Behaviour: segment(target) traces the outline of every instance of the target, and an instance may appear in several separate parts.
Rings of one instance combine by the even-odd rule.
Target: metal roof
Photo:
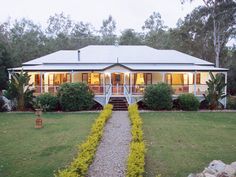
[[[206,66],[190,64],[124,64],[124,66],[131,69],[131,70],[146,71],[226,71],[229,69],[221,68],[217,68],[213,66]]]
[[[165,64],[163,63],[169,64],[173,63],[180,64],[185,64],[208,65],[214,65],[214,64],[198,58],[188,55],[184,53],[173,50],[159,50],[146,46],[130,46],[122,45],[118,46],[110,45],[92,45],[76,50],[61,50],[41,57],[27,62],[22,65],[36,65],[50,63],[59,64],[68,63],[66,64],[73,63],[91,63],[95,64],[102,63],[108,63],[112,64],[117,63],[125,64],[130,63],[134,64],[139,63],[160,63]],[[78,50],[80,55],[78,58]]]
[[[190,64],[104,64],[100,64],[96,63],[98,64],[51,64],[33,65],[35,66],[29,65],[24,66],[17,68],[12,68],[7,70],[22,70],[22,69],[26,71],[73,71],[104,71],[104,70],[112,68],[114,66],[118,65],[125,68],[125,69],[129,69],[131,71],[227,71],[227,69],[223,68],[216,68],[213,66],[206,66]]]
[[[103,70],[103,69],[108,67],[112,64],[43,64],[41,65],[26,65],[21,67],[9,69],[7,70],[21,70],[23,69],[25,71],[63,71],[80,70],[90,70],[88,71],[97,70]]]

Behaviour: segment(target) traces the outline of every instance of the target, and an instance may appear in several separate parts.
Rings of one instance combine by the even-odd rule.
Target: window
[[[137,73],[136,76],[136,84],[139,85],[143,85],[145,83],[144,80],[144,74],[142,73]]]
[[[196,84],[201,84],[201,73],[196,73]],[[194,76],[193,79],[193,83],[195,83],[195,80],[194,82],[195,78]]]
[[[40,78],[40,74],[35,74],[35,78],[34,85],[37,86],[41,85]]]
[[[48,85],[53,85],[54,75],[53,74],[49,74],[48,77]]]
[[[88,73],[82,73],[82,82],[84,83],[88,83]]]
[[[197,73],[196,78],[196,84],[200,84],[201,82],[201,77],[200,73]]]
[[[98,73],[89,73],[88,76],[88,84],[92,84],[96,85],[100,84],[100,74]]]
[[[146,80],[145,78],[145,84],[147,85],[152,84],[152,74],[150,73],[146,73],[146,78],[145,76]]]

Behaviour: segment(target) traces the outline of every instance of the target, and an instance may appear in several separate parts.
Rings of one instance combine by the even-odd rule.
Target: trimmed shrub
[[[143,142],[142,120],[139,114],[137,104],[132,104],[134,105],[130,105],[128,109],[132,127],[131,126],[131,131],[132,139],[130,145],[130,151],[128,156],[127,165],[127,169],[126,176],[129,177],[140,177],[142,176],[144,172],[145,158],[145,154],[146,150],[144,140]]]
[[[198,110],[200,105],[199,101],[193,94],[189,93],[187,94],[183,94],[178,97],[179,101],[180,109],[188,111],[194,111]]]
[[[40,95],[36,98],[36,102],[40,103],[40,104],[42,107],[44,111],[53,111],[58,110],[59,106],[59,102],[57,97],[49,93],[45,93]]]
[[[151,85],[146,87],[144,94],[144,102],[147,106],[149,109],[156,110],[170,110],[172,107],[172,87],[165,83],[158,83],[160,84]]]
[[[58,96],[60,104],[61,107],[63,111],[77,111],[90,109],[93,105],[94,102],[93,101],[94,94],[93,93],[85,83],[64,83],[66,84],[62,84],[58,92]]]
[[[87,176],[87,174],[89,167],[93,161],[96,151],[102,137],[104,129],[104,127],[108,119],[111,117],[112,111],[113,106],[109,104],[105,106],[103,110],[93,124],[89,135],[85,141],[85,142],[80,145],[79,148],[78,154],[77,156],[66,169],[60,170],[53,176],[60,177],[82,177]]]
[[[228,97],[227,100],[227,108],[230,109],[236,109],[236,97]]]

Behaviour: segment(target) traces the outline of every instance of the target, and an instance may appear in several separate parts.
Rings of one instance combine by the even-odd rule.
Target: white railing
[[[123,85],[115,84],[117,85],[112,85],[112,94],[115,95],[122,95],[123,94],[124,86]]]
[[[131,105],[131,98],[132,100],[131,94],[130,94],[128,89],[126,85],[124,85],[124,94],[126,99],[129,105],[130,103]]]
[[[108,103],[110,98],[112,94],[112,85],[108,85],[108,87],[106,86],[105,95],[105,99],[106,105]]]
[[[56,94],[60,86],[43,85],[44,86],[33,86],[30,88],[35,90],[35,94],[39,94],[47,92],[46,93]]]

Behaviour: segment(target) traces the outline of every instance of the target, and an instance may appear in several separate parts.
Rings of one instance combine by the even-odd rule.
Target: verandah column
[[[194,95],[196,96],[197,95],[196,90],[197,90],[196,86],[196,82],[197,76],[196,78],[197,73],[198,72],[194,71]]]
[[[40,93],[43,93],[43,76],[44,72],[40,72]]]
[[[105,79],[105,73],[104,72],[102,73],[103,79],[103,94],[105,95],[106,94],[106,90]]]
[[[225,78],[225,85],[226,83],[225,90],[225,94],[227,94],[227,72],[224,72]],[[226,109],[227,103],[227,97],[225,97],[224,100],[224,105]]]
[[[132,89],[133,85],[132,82],[133,84],[133,79],[132,75],[133,73],[131,71],[130,76],[130,104],[132,104]],[[135,82],[135,81],[134,80],[134,82]]]
[[[8,78],[10,82],[11,80],[11,78],[12,72],[8,71]]]
[[[165,83],[165,72],[161,72],[162,74],[162,82]]]
[[[71,83],[75,82],[74,81],[74,71],[72,69],[71,74]]]

